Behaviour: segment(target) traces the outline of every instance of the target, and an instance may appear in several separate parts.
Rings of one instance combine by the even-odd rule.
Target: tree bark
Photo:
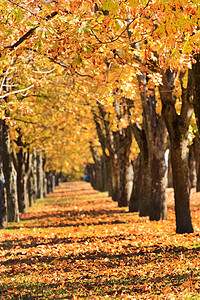
[[[189,198],[190,200],[190,187],[188,167],[186,155],[186,151],[187,141],[182,141],[179,143],[172,143],[171,147],[172,151],[172,155],[171,157],[172,161],[173,183],[175,195],[175,203],[176,225],[176,233],[192,233],[193,231],[191,220],[190,211]]]
[[[17,164],[17,170],[16,168],[17,174],[17,188],[18,200],[19,210],[22,214],[23,213],[27,212],[28,207],[27,190],[26,185],[27,187],[27,180],[25,177],[25,166],[24,155],[25,155],[23,146],[21,146],[18,153],[16,154]]]
[[[33,184],[33,192],[32,190],[33,196],[33,201],[36,202],[37,194],[37,157],[36,150],[34,147],[32,157],[32,168]]]
[[[200,132],[200,54],[198,54],[194,57],[196,61],[197,62],[192,65],[192,70],[189,71],[192,73],[193,79],[193,83],[194,87],[193,92],[193,103],[196,120],[199,134]]]
[[[160,130],[155,130],[154,134],[153,143],[153,155],[151,169],[151,187],[150,210],[150,220],[156,220],[154,221],[163,220],[167,220],[167,207],[165,197],[165,192],[167,185],[167,169],[165,161],[165,143],[167,134],[167,130],[163,118],[157,118],[157,128]]]
[[[129,203],[132,191],[133,183],[133,170],[131,160],[131,150],[132,138],[132,134],[130,126],[128,126],[128,127],[121,130],[121,134],[119,131],[119,148],[118,152],[120,169],[120,192],[119,207],[125,207],[129,205]]]
[[[133,174],[134,172],[133,181],[133,186],[131,195],[129,203],[129,212],[138,212],[141,199],[142,189],[142,176],[143,174],[141,166],[141,156],[139,153],[138,156],[133,163]]]
[[[110,158],[106,155],[104,155],[105,167],[106,175],[105,190],[108,191],[109,196],[112,197],[112,178],[111,163]]]
[[[94,162],[94,184],[93,182],[94,187],[96,190],[103,191],[103,185],[102,168],[102,162],[101,158],[95,150],[91,143],[90,145],[90,149]]]
[[[178,233],[192,233],[193,230],[190,213],[190,207],[189,203],[190,195],[190,187],[188,167],[186,153],[187,141],[189,129],[189,126],[192,114],[192,108],[190,96],[190,90],[183,87],[183,84],[181,85],[182,89],[182,107],[180,115],[176,112],[175,106],[176,100],[173,93],[174,89],[174,81],[175,75],[174,71],[169,70],[164,74],[163,72],[163,84],[159,87],[162,104],[162,112],[168,131],[170,140],[171,150],[171,158],[173,178],[173,183],[175,198],[176,231]],[[188,87],[190,88],[192,85],[190,74],[188,74]],[[182,79],[180,76],[180,80],[182,84]]]
[[[111,162],[111,167],[112,185],[112,200],[118,202],[119,204],[120,194],[120,168],[118,163],[118,159],[116,154],[110,156]]]
[[[41,152],[38,156],[37,154],[37,198],[42,199],[43,199],[44,195],[44,180],[43,165],[43,161],[42,154]]]
[[[3,165],[5,180],[6,187],[7,203],[7,212],[8,222],[19,222],[19,212],[17,196],[17,187],[16,172],[13,163],[10,151],[10,139],[8,126],[6,124],[4,119],[3,122],[3,134],[2,138],[3,160]]]
[[[19,136],[16,142],[16,143],[19,147],[17,154],[14,149],[12,156],[17,174],[17,190],[18,200],[19,210],[22,214],[23,213],[27,212],[29,205],[29,200],[28,183],[29,177],[31,173],[32,169],[32,155],[29,150],[28,148],[26,152],[24,150],[24,146],[21,140],[21,136]]]
[[[0,120],[0,228],[4,228],[7,227],[7,205],[4,191],[3,168],[2,150],[2,120]]]
[[[141,217],[148,216],[149,216],[150,212],[150,207],[151,187],[151,168],[148,151],[149,151],[147,143],[146,136],[144,130],[142,130],[140,146],[141,154],[141,164],[143,172],[142,181],[142,192],[140,201],[139,206],[139,214]]]
[[[199,192],[200,190],[200,142],[199,133],[197,132],[195,137],[194,140],[194,150],[196,166],[196,191]]]
[[[172,172],[171,157],[171,150],[169,150],[168,163],[168,175],[167,173],[168,179],[168,183],[167,187],[170,188],[174,187],[173,186],[173,177]]]
[[[0,228],[6,228],[7,226],[7,207],[6,207],[7,205],[5,197],[4,189],[3,178],[3,169],[2,171],[3,166],[0,166]]]
[[[33,176],[32,171],[31,173],[28,180],[28,193],[29,207],[32,207],[35,201],[34,194],[35,194],[34,191],[34,187]]]
[[[191,188],[195,188],[197,185],[197,180],[196,167],[197,163],[196,165],[195,154],[195,150],[194,141],[189,147],[189,158],[188,162],[189,166],[190,182],[190,186]],[[198,153],[200,149],[199,147],[198,151]]]

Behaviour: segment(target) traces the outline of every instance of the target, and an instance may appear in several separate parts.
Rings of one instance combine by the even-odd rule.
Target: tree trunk
[[[19,222],[19,212],[17,196],[17,191],[16,172],[13,163],[10,151],[10,139],[8,126],[6,124],[4,120],[3,123],[3,134],[2,138],[3,160],[3,165],[5,180],[6,187],[7,203],[7,212],[8,222]]]
[[[53,192],[53,187],[52,176],[52,172],[50,171],[48,172],[46,172],[45,181],[46,188],[44,189],[46,189],[46,193],[48,194]]]
[[[105,163],[106,175],[105,190],[107,190],[110,197],[112,197],[112,176],[111,163],[110,159],[107,155],[105,156],[104,154]]]
[[[142,218],[144,216],[149,216],[150,211],[150,207],[151,187],[151,169],[149,157],[148,148],[146,137],[144,130],[142,130],[141,141],[141,149],[140,147],[141,153],[141,164],[143,172],[142,181],[142,192],[140,201],[139,206],[139,214]]]
[[[118,202],[119,207],[125,207],[129,205],[129,203],[132,191],[133,185],[133,170],[131,160],[131,150],[132,138],[132,134],[130,126],[128,126],[128,127],[121,130],[121,133],[119,133],[119,148],[118,152],[120,169],[120,195],[119,204]]]
[[[192,65],[192,70],[189,71],[192,73],[193,73],[193,82],[194,86],[193,95],[193,101],[194,111],[195,113],[198,130],[199,134],[200,132],[200,54],[198,54],[194,57],[196,61],[196,63]]]
[[[167,185],[167,169],[165,161],[165,143],[167,135],[167,131],[166,127],[162,118],[157,119],[157,127],[154,134],[153,143],[153,156],[151,164],[151,181],[152,187],[151,187],[150,210],[150,220],[156,220],[154,221],[163,220],[167,220],[167,209],[165,197],[165,192]]]
[[[31,171],[31,173],[28,180],[28,194],[29,206],[32,207],[35,201],[35,199],[34,194],[35,196],[34,185],[33,174]]]
[[[199,192],[200,190],[200,142],[199,133],[196,133],[196,135],[194,139],[194,150],[196,166],[196,191]]]
[[[5,195],[4,191],[3,176],[3,169],[2,169],[3,167],[1,162],[0,165],[1,163],[0,168],[0,228],[6,228],[7,226],[7,211]]]
[[[175,197],[175,203],[176,225],[176,233],[192,233],[193,231],[191,220],[190,211],[189,198],[190,200],[190,187],[188,167],[186,153],[187,140],[182,140],[180,144],[177,140],[177,142],[171,143],[171,158],[172,162],[173,182]]]
[[[189,166],[190,182],[190,186],[191,188],[195,188],[197,184],[196,168],[195,151],[194,143],[189,146],[189,160],[188,162]]]
[[[44,195],[44,180],[43,167],[43,163],[42,154],[40,153],[37,157],[37,198],[42,199],[43,199]]]
[[[94,182],[93,184],[95,189],[101,191],[103,191],[103,185],[102,168],[102,161],[100,155],[99,157],[97,150],[96,152],[94,148],[91,143],[90,145],[90,149],[94,162]]]
[[[129,206],[129,204],[132,192],[133,182],[133,170],[132,165],[130,160],[129,164],[128,161],[125,166],[123,168],[121,175],[121,190],[119,202],[119,207],[124,207]]]
[[[166,167],[164,158],[158,158],[154,153],[153,157],[152,166],[152,189],[150,203],[150,220],[156,220],[154,221],[162,220],[166,220],[167,218],[167,209],[165,197],[165,192],[167,185],[167,169]]]
[[[33,201],[36,202],[37,194],[38,194],[37,191],[37,157],[36,150],[34,147],[33,151],[32,160],[32,169],[33,185],[33,191],[32,189],[33,197]]]
[[[141,191],[142,181],[142,174],[141,161],[141,157],[139,153],[138,156],[133,163],[133,174],[134,172],[133,181],[133,186],[131,195],[129,203],[129,212],[138,212],[139,210],[139,205],[141,200],[141,196],[142,190]]]
[[[19,210],[22,214],[23,213],[27,212],[28,207],[27,190],[26,185],[27,187],[27,181],[25,177],[25,170],[24,151],[23,146],[21,146],[18,153],[16,154],[17,160],[17,170],[16,168],[17,174],[17,188],[18,200]]]
[[[3,123],[1,119],[0,121],[0,228],[4,228],[7,227],[7,205],[4,190],[4,182],[5,182],[3,173],[3,169],[2,146],[2,137]]]
[[[198,54],[194,57],[196,61],[197,62],[192,65],[192,70],[189,70],[189,73],[191,73],[192,79],[193,80],[192,83],[194,87],[192,97],[193,95],[193,103],[196,120],[198,131],[195,138],[196,142],[199,143],[200,125],[200,54]],[[200,160],[198,156],[199,156],[197,153],[196,158],[196,162],[197,166],[196,170],[197,174],[197,192],[199,192],[200,190]],[[198,149],[198,153],[200,152],[199,147]]]
[[[111,156],[111,167],[112,185],[112,200],[118,202],[119,204],[120,194],[120,170],[117,159],[115,156],[116,156],[115,154],[112,158]]]
[[[167,187],[170,188],[174,187],[173,186],[173,178],[172,171],[171,156],[171,150],[169,150],[168,163],[168,175],[167,173],[168,179],[168,183]]]
[[[174,71],[168,70],[163,76],[163,84],[159,87],[162,104],[162,112],[169,134],[171,149],[171,158],[173,178],[173,183],[175,198],[176,231],[178,233],[192,233],[193,230],[190,213],[190,207],[189,203],[190,195],[190,187],[188,167],[186,153],[187,141],[189,129],[189,126],[192,114],[192,109],[190,95],[190,89],[192,85],[190,74],[188,74],[188,89],[186,89],[181,85],[182,89],[182,104],[181,115],[177,114],[175,106],[176,99],[173,93],[174,89],[174,85],[173,84],[175,76]],[[183,78],[181,76],[180,78],[181,84]]]
[[[56,184],[56,179],[54,174],[53,173],[52,180],[52,188],[53,192],[54,192]]]

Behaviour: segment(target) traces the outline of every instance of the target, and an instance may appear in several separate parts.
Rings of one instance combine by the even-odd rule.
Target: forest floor
[[[191,202],[191,210],[194,229],[194,234],[179,235],[175,233],[175,222],[173,193],[172,189],[167,189],[168,221],[151,222],[146,218],[140,218],[137,213],[129,213],[127,208],[118,208],[116,203],[111,200],[106,193],[100,193],[92,189],[89,183],[81,182],[74,183],[61,183],[54,193],[42,200],[37,200],[36,204],[21,216],[20,224],[10,224],[8,228],[0,230],[0,300],[19,299],[134,299],[200,299],[200,194],[192,191]]]

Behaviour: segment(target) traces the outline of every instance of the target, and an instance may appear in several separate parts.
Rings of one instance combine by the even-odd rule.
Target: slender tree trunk
[[[89,163],[91,164],[87,164],[86,169],[88,176],[88,180],[91,184],[93,188],[93,164]]]
[[[32,162],[32,152],[31,154],[29,149],[28,152],[25,153],[25,173],[24,182],[24,186],[25,202],[27,206],[27,210],[30,205],[30,208],[33,204],[33,195],[31,192],[30,194],[31,188],[33,192],[33,183],[31,186],[32,172],[32,167],[33,169]]]
[[[167,185],[167,169],[166,167],[164,158],[158,158],[154,153],[153,157],[152,166],[152,188],[150,204],[150,220],[156,220],[154,221],[162,220],[166,220],[167,218],[167,209],[165,197],[165,192]]]
[[[17,154],[13,150],[12,157],[15,163],[15,168],[17,172],[17,188],[18,200],[19,210],[22,214],[23,213],[27,212],[29,205],[29,200],[28,183],[29,177],[31,173],[32,165],[31,159],[32,155],[29,151],[29,149],[26,153],[23,146],[18,137],[18,147],[20,144],[20,148]]]
[[[139,204],[139,214],[141,217],[145,216],[149,216],[150,211],[150,207],[151,187],[151,169],[149,157],[148,148],[146,137],[144,130],[142,130],[141,141],[141,163],[143,172],[142,181],[142,189],[141,200]]]
[[[42,156],[42,176],[43,192],[43,198],[47,197],[46,196],[45,180],[45,172],[46,158],[45,154],[43,155]],[[55,180],[53,181],[52,179],[52,185],[54,191],[55,185]]]
[[[189,162],[188,160],[189,166],[190,182],[190,184],[191,188],[195,188],[197,184],[196,168],[195,151],[194,147],[194,143],[189,146]]]
[[[150,215],[149,217],[151,221],[167,220],[167,207],[165,199],[165,190],[167,186],[167,169],[166,167],[164,158],[158,158],[154,153],[153,157],[152,166],[152,187],[150,205]]]
[[[6,228],[7,226],[7,211],[5,195],[4,191],[3,176],[3,172],[2,167],[4,166],[0,166],[0,228]]]
[[[152,187],[151,187],[150,210],[150,220],[167,220],[167,208],[165,196],[165,192],[167,185],[167,168],[165,162],[165,144],[167,135],[167,131],[166,127],[162,118],[157,119],[157,127],[154,133],[153,144],[153,156],[151,164],[151,181]]]
[[[138,212],[139,210],[139,205],[141,200],[141,196],[142,190],[141,191],[142,185],[142,174],[141,161],[141,157],[139,153],[138,156],[133,163],[133,171],[134,175],[133,180],[133,186],[130,200],[129,205],[129,212]]]
[[[101,157],[102,171],[101,169],[102,173],[102,176],[101,174],[102,178],[102,188],[104,192],[109,190],[108,186],[108,182],[107,173],[105,159],[104,155],[102,155]]]
[[[27,190],[26,185],[27,187],[27,181],[25,177],[25,167],[24,154],[24,150],[22,146],[21,146],[18,153],[16,154],[17,158],[17,188],[18,200],[19,210],[22,214],[23,213],[27,212],[28,207],[28,203],[27,194],[26,195]]]
[[[120,170],[120,192],[121,190],[119,202],[119,207],[125,207],[129,205],[129,203],[132,191],[133,185],[133,170],[131,160],[131,150],[132,138],[132,134],[130,126],[127,126],[129,127],[123,129],[119,135],[119,143],[120,141],[119,148],[119,155],[118,153],[119,158]]]
[[[10,139],[8,126],[5,123],[5,121],[3,121],[3,135],[2,139],[3,159],[3,166],[6,185],[7,203],[7,210],[8,222],[19,222],[19,212],[17,196],[17,191],[16,172],[13,163],[10,151]]]
[[[42,199],[43,199],[44,195],[44,178],[43,167],[43,163],[42,154],[40,153],[37,157],[37,198]]]
[[[34,147],[33,151],[32,160],[32,168],[33,184],[33,192],[32,190],[33,196],[33,201],[36,202],[37,194],[38,194],[37,187],[37,157],[36,150]]]
[[[112,185],[112,200],[118,202],[119,202],[120,196],[120,170],[116,156],[115,154],[112,158],[111,156],[111,167]]]
[[[199,192],[200,190],[200,142],[199,133],[196,133],[196,135],[194,139],[194,152],[195,156],[196,170],[196,191]]]
[[[192,73],[193,77],[194,90],[193,91],[193,102],[194,110],[196,118],[197,125],[198,129],[198,133],[200,134],[200,54],[198,54],[194,57],[196,61],[197,62],[193,64],[192,68],[193,69],[189,71]]]
[[[200,192],[200,162],[199,160],[196,164],[196,168],[197,178],[196,191],[199,192]]]
[[[25,203],[24,209],[24,213],[27,212],[29,205],[28,190],[28,178],[25,174],[24,179],[24,205]]]
[[[2,120],[0,120],[0,228],[4,228],[7,227],[7,205],[4,191],[3,172],[3,167],[2,150]]]
[[[46,179],[45,177],[46,183],[46,193],[48,194],[53,192],[53,188],[52,177],[52,172],[50,171],[48,172],[46,172]]]
[[[127,162],[122,171],[121,178],[121,191],[119,203],[119,207],[124,207],[129,206],[129,204],[132,192],[133,184],[133,168],[130,160],[129,162]]]
[[[109,156],[105,155],[107,156],[104,155],[105,164],[106,178],[105,186],[105,190],[107,190],[110,197],[112,197],[112,177],[111,162]]]
[[[173,186],[173,178],[172,171],[171,156],[171,150],[169,150],[168,163],[168,175],[167,173],[168,179],[168,183],[167,187],[170,188],[174,187]]]
[[[28,179],[28,196],[29,206],[32,207],[35,201],[34,194],[34,187],[33,176],[32,171]]]
[[[56,179],[54,174],[53,173],[52,180],[52,188],[53,192],[54,192],[56,184]]]
[[[90,149],[94,162],[94,187],[96,190],[103,191],[103,186],[102,169],[102,162],[101,158],[98,154],[97,151],[95,151],[91,143],[90,145]]]

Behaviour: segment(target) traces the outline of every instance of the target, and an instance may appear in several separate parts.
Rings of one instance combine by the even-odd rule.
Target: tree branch
[[[22,43],[30,37],[33,33],[40,25],[39,25],[35,26],[35,27],[31,29],[25,34],[16,42],[12,45],[9,46],[5,46],[4,49],[8,49],[13,50]]]
[[[27,88],[15,91],[10,92],[5,94],[1,96],[0,95],[0,99],[3,99],[12,94],[15,94],[23,92],[28,90],[34,87],[34,85],[32,85],[28,87]]]

